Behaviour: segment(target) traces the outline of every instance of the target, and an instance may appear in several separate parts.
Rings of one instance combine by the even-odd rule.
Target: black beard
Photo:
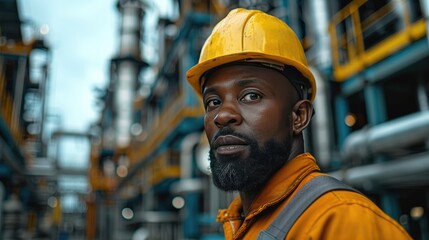
[[[260,190],[263,186],[281,166],[285,164],[288,159],[291,149],[291,139],[287,139],[285,142],[281,143],[274,141],[273,139],[266,142],[263,147],[258,146],[256,141],[248,137],[234,133],[228,133],[244,139],[249,143],[250,151],[249,158],[245,159],[238,159],[235,157],[226,157],[216,158],[212,148],[209,152],[210,164],[214,185],[220,189],[226,191],[238,191],[247,192]]]

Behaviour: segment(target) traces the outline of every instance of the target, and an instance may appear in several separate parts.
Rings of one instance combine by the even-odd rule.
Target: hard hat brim
[[[273,60],[283,64],[295,67],[305,78],[307,78],[311,88],[311,94],[309,100],[313,103],[316,93],[316,85],[314,76],[310,70],[305,66],[299,62],[294,60],[264,53],[258,52],[241,52],[239,53],[231,54],[218,57],[207,60],[196,65],[189,69],[186,75],[189,83],[197,93],[200,96],[202,96],[201,82],[201,78],[204,73],[212,69],[225,64],[230,63],[237,61],[241,61],[247,59],[264,59]]]

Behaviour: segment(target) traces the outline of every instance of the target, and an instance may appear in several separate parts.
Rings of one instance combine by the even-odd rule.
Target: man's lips
[[[248,143],[243,139],[239,137],[232,135],[224,135],[216,138],[212,145],[213,150],[218,154],[226,155],[229,154],[233,154],[243,150],[248,146]]]

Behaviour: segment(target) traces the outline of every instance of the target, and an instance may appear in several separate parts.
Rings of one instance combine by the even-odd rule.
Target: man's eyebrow
[[[244,80],[240,80],[236,81],[235,85],[237,85],[241,87],[247,86],[258,82],[260,82],[255,79],[242,79]]]
[[[203,98],[204,96],[204,95],[216,92],[215,88],[209,87],[204,87],[202,93]]]

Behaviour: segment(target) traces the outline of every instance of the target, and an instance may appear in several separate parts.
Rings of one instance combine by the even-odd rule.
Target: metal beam
[[[6,161],[7,165],[11,167],[14,171],[20,175],[24,175],[25,166],[21,163],[25,161],[24,160],[22,156],[18,156],[12,152],[12,151],[9,145],[0,137],[0,153],[4,160]]]
[[[91,138],[92,135],[89,133],[82,132],[66,131],[60,130],[52,133],[52,139],[55,139],[61,137],[76,137],[89,138],[87,139]]]

